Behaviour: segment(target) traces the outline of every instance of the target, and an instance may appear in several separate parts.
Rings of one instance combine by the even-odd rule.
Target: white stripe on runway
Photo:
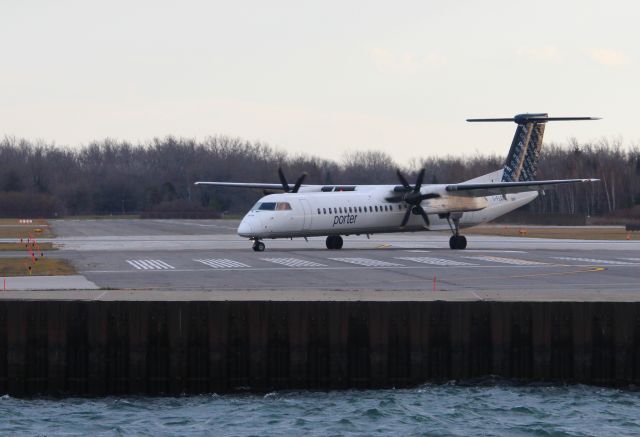
[[[251,266],[234,260],[228,259],[194,259],[194,261],[204,264],[210,267],[219,269],[228,268],[246,268]]]
[[[261,258],[262,260],[291,267],[326,267],[326,265],[311,261],[293,258]]]
[[[127,260],[125,261],[138,270],[171,270],[175,268],[161,260],[152,260],[146,259],[148,260]]]
[[[394,257],[397,259],[412,261],[425,264],[437,265],[444,266],[448,265],[457,266],[466,266],[475,265],[467,262],[458,261],[440,258],[426,257]]]
[[[402,266],[401,264],[393,263],[379,260],[363,258],[328,258],[335,261],[348,263],[370,267],[387,267]]]
[[[479,260],[504,264],[517,265],[543,265],[548,264],[541,262],[528,260],[513,258],[508,258],[492,256],[466,256],[467,259]]]
[[[619,259],[630,261],[640,262],[640,258],[621,258]]]
[[[634,265],[635,263],[630,262],[626,261],[606,260],[588,258],[566,257],[554,257],[552,258],[567,261],[574,261],[592,264],[603,264],[626,265]]]

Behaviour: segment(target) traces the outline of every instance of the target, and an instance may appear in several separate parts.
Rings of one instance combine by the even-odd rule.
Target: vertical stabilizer
[[[502,180],[504,182],[529,181],[534,179],[537,168],[538,159],[542,145],[545,124],[548,114],[521,114],[513,118],[518,124],[516,129],[509,153],[505,162]],[[542,119],[536,121],[536,116]]]
[[[545,113],[537,113],[533,114],[519,114],[511,118],[466,119],[467,121],[474,122],[500,122],[511,121],[516,123],[517,127],[503,169],[502,182],[531,181],[535,179],[539,157],[541,151],[546,122],[553,121],[596,120],[599,118],[589,117],[550,117]]]

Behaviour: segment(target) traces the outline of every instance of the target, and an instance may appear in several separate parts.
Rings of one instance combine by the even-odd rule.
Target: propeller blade
[[[414,192],[419,192],[422,184],[423,182],[425,172],[425,168],[422,168],[418,175],[418,176],[415,187],[414,188]]]
[[[428,193],[420,196],[420,201],[430,199],[438,198],[442,197],[439,194],[435,193]]]
[[[285,192],[290,192],[290,187],[288,184],[281,167],[279,167],[278,170],[278,175],[281,183],[283,187]]]
[[[430,226],[430,222],[429,221],[428,216],[424,210],[420,205],[418,205],[414,208],[417,208],[420,214],[423,218],[427,226]]]
[[[397,173],[397,175],[402,184],[407,190],[411,190],[412,187],[409,184],[405,178],[402,174],[398,168]]]
[[[302,183],[306,177],[307,175],[307,173],[305,172],[299,177],[295,184],[293,189],[290,191],[293,193],[297,193]]]
[[[400,227],[404,227],[408,221],[411,214],[411,208],[407,208],[405,214],[401,223]]]

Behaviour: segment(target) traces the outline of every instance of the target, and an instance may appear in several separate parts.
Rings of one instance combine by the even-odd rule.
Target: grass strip
[[[539,227],[517,226],[479,226],[468,229],[464,229],[463,233],[469,235],[489,235],[515,237],[532,238],[569,239],[594,240],[640,240],[640,232],[628,232],[622,227]]]
[[[23,258],[0,258],[0,273],[3,277],[30,276],[29,267],[31,267],[31,276],[60,276],[77,274],[75,270],[65,259],[51,258],[38,258],[35,262],[28,256]]]
[[[38,252],[38,248],[34,247],[32,245],[25,243],[4,243],[0,242],[0,251],[26,251],[31,249],[35,252]],[[57,249],[53,247],[53,243],[47,242],[43,243],[38,243],[38,246],[41,251],[55,250]]]

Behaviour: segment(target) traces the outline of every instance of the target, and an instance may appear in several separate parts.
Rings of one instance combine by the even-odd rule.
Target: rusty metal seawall
[[[378,388],[411,386],[430,381],[463,380],[490,375],[525,381],[558,381],[605,385],[624,385],[640,383],[640,303],[548,302],[293,302],[282,301],[118,302],[0,300],[0,392],[18,396],[41,394],[92,396],[134,394],[171,395],[245,390]]]

